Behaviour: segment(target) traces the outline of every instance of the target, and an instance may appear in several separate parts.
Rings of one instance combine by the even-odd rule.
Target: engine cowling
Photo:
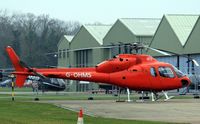
[[[131,66],[136,64],[136,58],[131,58],[125,57],[127,58],[122,57],[124,58],[120,57],[116,57],[118,58],[115,58],[104,61],[96,66],[96,71],[98,72],[107,73],[111,73],[121,71],[127,69]]]

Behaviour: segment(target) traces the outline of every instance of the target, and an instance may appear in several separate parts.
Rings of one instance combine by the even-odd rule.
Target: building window
[[[75,51],[75,57],[76,55],[75,60],[76,64],[74,65],[77,67],[86,67],[91,66],[92,60],[91,62],[92,54],[92,50],[78,50],[80,51]],[[89,89],[89,84],[81,84],[78,80],[77,82],[79,82],[76,86],[76,90],[80,92],[88,91]]]
[[[66,56],[66,51],[67,50],[63,49],[63,58],[67,57]]]
[[[70,49],[67,49],[66,54],[67,54],[67,58],[69,58],[69,51],[68,50]]]
[[[81,51],[77,51],[75,52],[76,58],[75,62],[76,60],[76,67],[86,67],[91,66],[92,62],[88,60],[91,60],[92,54],[91,55],[91,50],[79,50]]]
[[[151,75],[155,77],[157,76],[157,75],[156,71],[154,67],[151,67],[150,70]]]
[[[59,58],[62,58],[62,50],[59,50]]]

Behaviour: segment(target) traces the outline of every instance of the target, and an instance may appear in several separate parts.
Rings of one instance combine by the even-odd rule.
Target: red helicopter
[[[175,67],[170,64],[158,61],[154,58],[148,55],[140,54],[120,54],[113,58],[104,61],[94,67],[86,68],[46,68],[32,68],[28,66],[23,62],[19,58],[16,54],[12,47],[8,46],[7,45],[6,50],[11,61],[15,69],[13,73],[16,77],[16,84],[18,87],[22,87],[28,75],[33,75],[38,76],[44,79],[48,77],[51,78],[58,78],[74,80],[85,81],[97,82],[110,84],[125,88],[126,88],[138,91],[150,91],[152,94],[152,101],[154,101],[154,94],[157,98],[157,92],[163,92],[166,98],[165,100],[170,99],[165,91],[170,90],[176,89],[189,86],[191,82],[190,79]],[[157,51],[162,51],[152,48],[148,48]],[[138,50],[141,46],[137,47]]]

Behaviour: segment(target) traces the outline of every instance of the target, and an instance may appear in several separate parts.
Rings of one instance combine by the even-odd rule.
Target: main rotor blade
[[[145,47],[148,49],[150,49],[157,52],[167,56],[178,55],[176,56],[181,56],[185,58],[186,58],[190,59],[188,60],[191,61],[197,66],[199,66],[198,62],[194,59],[188,56],[179,54],[177,53],[165,50],[153,48],[152,47],[144,46]]]
[[[44,79],[47,79],[47,77],[39,73],[34,70],[32,72],[37,76]]]
[[[24,62],[20,60],[19,63],[20,65],[26,68],[30,71],[32,71],[32,68],[30,67]]]
[[[47,77],[37,72],[32,68],[28,66],[25,62],[21,61],[20,60],[19,64],[24,67],[28,69],[29,72],[33,72],[35,75],[44,79],[48,78]]]
[[[162,50],[172,54],[184,57],[184,58],[188,58],[190,60],[188,61],[192,61],[196,66],[199,66],[198,62],[194,59],[193,58],[186,55],[177,54],[177,53],[165,50]],[[159,48],[158,50],[160,50]]]
[[[162,54],[167,56],[171,56],[173,55],[166,52],[153,48],[145,46],[145,47],[154,51]]]
[[[192,59],[193,63],[197,66],[199,66],[198,62],[196,60]]]
[[[64,51],[67,53],[68,52],[72,52],[84,50],[97,49],[101,49],[112,48],[112,46],[99,46],[101,47],[92,47],[84,48],[69,50],[71,49]],[[49,53],[44,54],[47,55],[58,54],[60,52],[53,52]],[[113,47],[117,47],[115,46],[113,46]]]
[[[126,46],[131,46],[131,44],[121,44],[123,45],[118,46],[120,45],[112,45],[106,46],[94,47],[82,48],[78,49],[68,50],[64,51],[67,53],[68,52],[74,52],[84,50],[98,49],[103,49],[116,48]],[[52,53],[47,53],[44,55],[51,55],[54,54],[52,55],[57,54],[60,52],[50,52]],[[62,50],[62,52],[63,52],[63,51]]]

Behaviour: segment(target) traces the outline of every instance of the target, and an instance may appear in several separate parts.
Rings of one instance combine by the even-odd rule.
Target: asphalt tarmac
[[[81,108],[83,108],[85,114],[87,114],[93,116],[109,118],[127,119],[136,120],[150,120],[155,121],[174,122],[185,123],[200,124],[200,99],[170,99],[172,100],[166,102],[162,101],[153,102],[149,101],[143,102],[129,102],[131,103],[123,102],[118,102],[111,100],[75,100],[69,101],[71,100],[66,100],[60,101],[62,100],[44,101],[39,101],[41,102],[52,103],[58,106],[63,108],[68,109],[75,111],[77,111]]]

